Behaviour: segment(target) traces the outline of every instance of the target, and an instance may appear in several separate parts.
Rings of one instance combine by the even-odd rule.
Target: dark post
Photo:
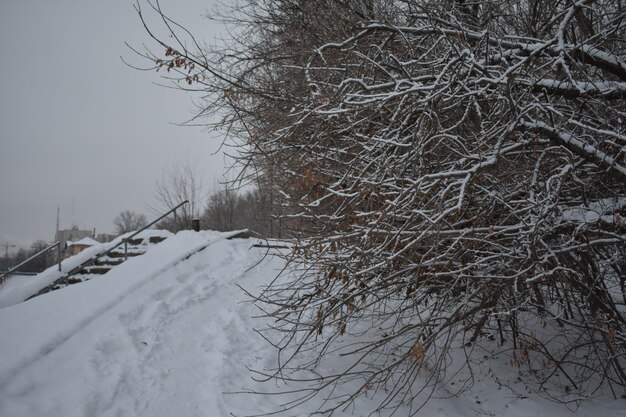
[[[127,251],[128,241],[126,238],[124,241],[124,259],[127,260]]]
[[[61,272],[61,247],[60,242],[57,242],[57,249],[58,267],[58,271]]]
[[[192,229],[197,232],[201,231],[200,230],[200,219],[196,218],[194,219],[192,219]]]

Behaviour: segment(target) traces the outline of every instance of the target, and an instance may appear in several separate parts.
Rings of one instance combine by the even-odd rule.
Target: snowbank
[[[263,319],[251,319],[258,311],[247,299],[239,285],[254,292],[271,280],[284,265],[280,259],[268,257],[263,249],[251,248],[253,241],[248,239],[224,240],[229,234],[210,232],[181,232],[141,256],[130,260],[110,272],[106,277],[71,286],[0,310],[0,416],[62,416],[66,417],[121,416],[167,417],[176,416],[242,416],[280,410],[283,403],[296,399],[297,393],[265,396],[235,393],[250,390],[274,393],[284,388],[299,389],[300,385],[284,386],[253,381],[247,368],[270,369],[276,365],[276,352],[253,329],[269,324]],[[501,415],[516,417],[545,416],[592,416],[615,417],[623,415],[624,400],[604,401],[603,397],[572,410],[548,401],[525,398],[522,384],[505,387],[493,381],[488,368],[475,375],[458,374],[458,385],[474,379],[474,389],[458,397],[443,387],[417,415],[447,417]],[[353,405],[334,414],[339,417],[366,416],[384,397],[384,392],[372,391],[356,400]],[[315,401],[300,405],[286,415],[305,416],[324,404]],[[324,373],[339,368],[343,359],[330,357],[320,364]],[[397,411],[396,416],[408,416],[413,410],[406,407]],[[342,388],[332,393],[336,398],[348,392]],[[503,367],[507,364],[492,362],[490,366]],[[510,374],[513,379],[517,370],[511,367]]]

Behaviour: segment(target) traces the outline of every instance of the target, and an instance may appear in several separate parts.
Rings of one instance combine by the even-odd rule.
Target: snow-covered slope
[[[69,258],[65,259],[61,263],[61,269],[59,272],[57,263],[34,277],[26,276],[13,276],[0,287],[0,308],[5,307],[19,303],[36,294],[43,289],[51,285],[57,280],[95,256],[102,254],[117,246],[127,237],[135,232],[129,232],[118,237],[110,242],[96,244]],[[167,239],[167,238],[172,235],[169,231],[148,229],[139,233],[133,240],[148,241],[143,247],[134,247],[135,252],[139,251],[143,253],[152,239],[157,238],[155,242]],[[123,254],[124,246],[119,246],[117,251]],[[83,280],[85,277],[74,276],[73,279]]]
[[[81,283],[0,310],[0,416],[14,417],[27,416],[143,416],[148,417],[241,416],[277,410],[289,397],[233,394],[248,389],[271,391],[278,389],[274,383],[264,385],[252,381],[246,367],[269,368],[275,364],[276,353],[252,329],[263,325],[251,318],[257,311],[238,286],[254,290],[267,283],[283,266],[279,259],[264,256],[265,250],[251,248],[253,241],[246,239],[225,240],[230,234],[212,232],[181,232],[137,258],[130,260],[111,271],[105,278]],[[486,382],[476,384],[476,390],[461,397],[433,400],[417,415],[450,417],[495,415],[524,416],[572,415],[570,411],[558,404],[519,398]],[[615,417],[623,413],[624,401],[586,403],[575,415]],[[359,399],[353,407],[335,416],[365,416],[377,400],[377,394],[372,393]],[[286,415],[306,415],[320,404],[307,403]],[[409,415],[406,409],[396,416]]]

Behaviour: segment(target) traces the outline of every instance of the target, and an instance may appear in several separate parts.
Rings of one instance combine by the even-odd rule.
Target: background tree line
[[[13,254],[11,254],[0,256],[0,271],[5,271],[19,264],[47,247],[49,244],[42,240],[37,240],[31,245],[29,249],[20,248]],[[38,257],[29,262],[19,269],[20,272],[24,272],[35,273],[43,271],[54,264],[56,260],[56,252],[51,252],[46,255]]]
[[[272,213],[271,202],[267,195],[257,188],[252,188],[248,190],[236,190],[224,184],[221,189],[210,194],[205,201],[201,201],[199,192],[194,194],[181,191],[180,196],[188,196],[193,199],[189,207],[195,207],[195,211],[183,211],[176,220],[171,216],[158,223],[155,227],[175,232],[191,228],[191,218],[200,218],[201,230],[229,231],[243,229],[248,229],[265,238],[280,237],[282,233],[283,222],[276,219]],[[119,235],[141,229],[148,224],[148,217],[144,214],[129,210],[123,210],[113,220],[116,234]],[[48,243],[42,240],[37,240],[28,249],[20,248],[14,253],[0,256],[0,271],[8,270],[34,255],[47,247]],[[56,263],[56,252],[52,251],[48,254],[36,258],[20,268],[20,272],[38,273],[44,270]],[[157,193],[168,187],[185,187],[198,181],[197,176],[190,170],[182,170],[177,174],[189,177],[172,182],[162,182],[157,189]],[[171,199],[172,208],[183,200]],[[160,207],[164,211],[170,208],[165,204]]]
[[[149,209],[155,216],[159,216],[185,201],[190,202],[158,223],[156,227],[174,232],[190,228],[193,219],[200,219],[200,229],[207,230],[228,231],[242,229],[248,229],[265,238],[282,237],[287,235],[287,222],[277,214],[280,210],[275,188],[267,181],[259,180],[243,188],[234,181],[226,181],[208,194],[204,191],[201,175],[196,163],[186,161],[182,163],[176,162],[165,168],[162,177],[157,181],[155,191],[155,205]],[[122,212],[114,221],[118,233],[139,229],[147,224],[146,217],[132,212],[128,213]]]
[[[198,197],[189,204],[188,210],[181,210],[176,216],[172,214],[157,223],[154,228],[167,230],[173,232],[190,229],[193,219],[200,219],[200,230],[233,231],[231,230],[249,229],[259,236],[267,238],[280,237],[285,233],[285,222],[279,219],[273,214],[270,199],[260,189],[238,190],[225,185],[220,189],[212,193],[202,202]],[[113,222],[118,235],[139,230],[148,224],[147,216],[130,210],[124,210],[117,215]],[[184,200],[172,200],[171,205],[161,205],[159,209],[154,209],[155,215],[159,215],[173,208]],[[189,207],[194,207],[193,211]]]

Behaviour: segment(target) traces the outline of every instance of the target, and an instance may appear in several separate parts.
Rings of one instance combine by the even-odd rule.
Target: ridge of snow
[[[0,389],[6,385],[20,369],[55,348],[107,310],[111,308],[153,277],[165,271],[199,250],[229,235],[216,232],[194,232],[184,231],[154,247],[142,257],[130,259],[109,272],[106,279],[94,280],[68,287],[60,291],[48,293],[29,301],[2,310],[2,321],[0,325],[0,334],[12,336],[0,338],[0,351],[4,352],[0,366]],[[40,300],[45,305],[48,300],[54,301],[54,308],[46,315],[39,315],[37,309],[32,307],[33,301]],[[21,321],[30,316],[31,321],[38,323],[37,332],[33,333],[31,328],[24,327]],[[15,340],[29,340],[25,346],[12,346]],[[98,299],[87,295],[94,292],[99,294]]]
[[[130,232],[119,236],[110,242],[104,243],[99,243],[87,248],[75,255],[61,261],[61,271],[58,270],[58,264],[54,265],[33,277],[20,277],[16,276],[11,278],[0,287],[0,309],[19,303],[34,295],[66,274],[96,255],[103,253],[113,248],[122,242],[126,237],[130,236],[135,232]],[[171,232],[164,230],[147,229],[138,234],[136,238],[143,238],[155,236],[167,238],[174,235]]]
[[[87,245],[92,246],[101,244],[101,243],[93,239],[88,237],[85,237],[77,241],[68,241],[67,244],[68,247],[74,245]]]

